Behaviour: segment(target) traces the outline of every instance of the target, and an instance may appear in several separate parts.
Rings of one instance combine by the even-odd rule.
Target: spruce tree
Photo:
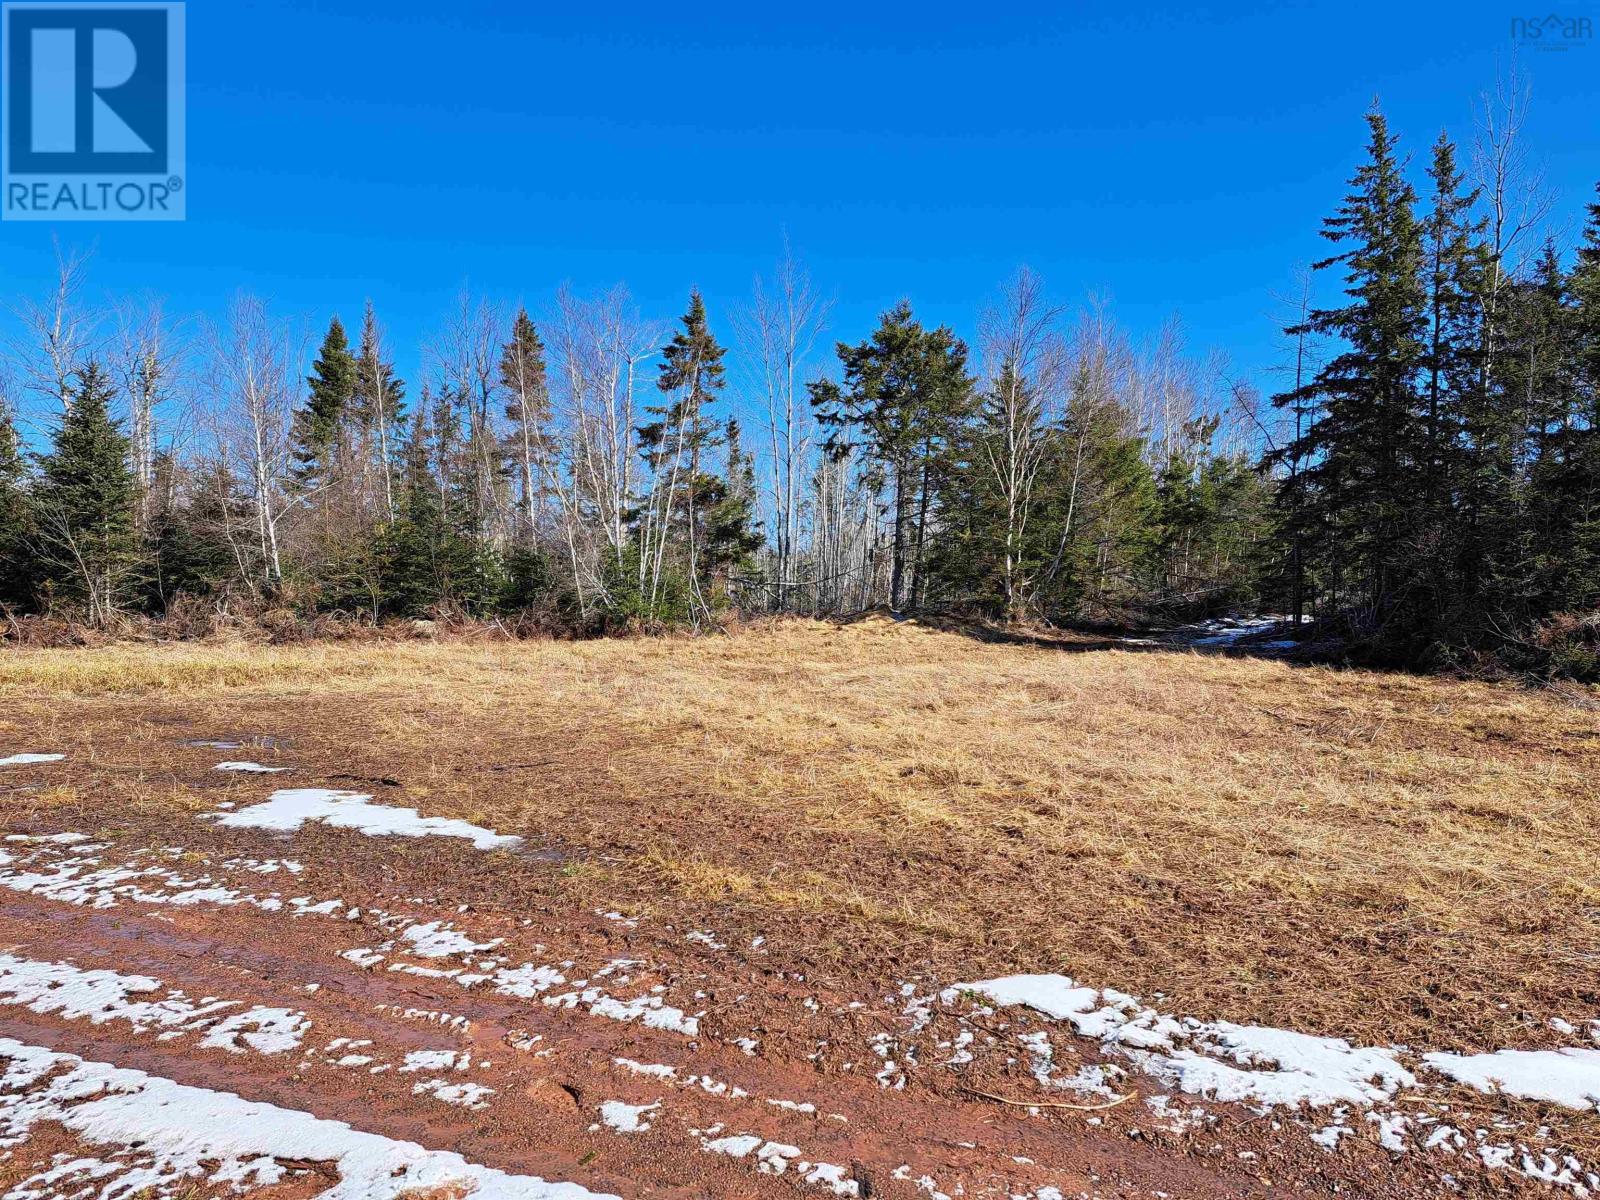
[[[0,402],[0,606],[27,608],[33,600],[33,567],[31,545],[35,530],[20,442],[10,411]]]
[[[1123,618],[1140,593],[1136,581],[1156,546],[1158,501],[1156,484],[1136,418],[1120,395],[1097,378],[1088,364],[1081,364],[1072,382],[1066,410],[1057,433],[1058,444],[1047,457],[1036,490],[1041,510],[1040,524],[1052,531],[1048,557],[1041,571],[1040,592],[1044,615],[1069,620]]]
[[[1555,447],[1560,469],[1545,479],[1550,490],[1544,503],[1564,516],[1564,545],[1555,549],[1563,562],[1555,573],[1553,605],[1569,611],[1588,611],[1600,606],[1600,201],[1589,204],[1583,236],[1567,285],[1570,295],[1570,335],[1565,347],[1572,371],[1566,409]]]
[[[293,433],[293,476],[298,485],[308,489],[326,481],[333,469],[337,450],[345,432],[345,423],[351,414],[357,377],[357,363],[350,351],[346,331],[336,315],[331,321],[307,382],[309,390],[306,406],[295,413]]]
[[[653,478],[654,496],[647,499],[646,518],[657,527],[643,532],[658,544],[656,550],[645,547],[647,555],[655,553],[673,543],[682,557],[681,569],[693,589],[709,581],[704,559],[706,511],[719,487],[718,479],[704,470],[704,460],[721,445],[722,426],[709,411],[725,384],[724,350],[711,332],[701,293],[693,290],[679,330],[663,350],[657,387],[670,402],[646,408],[656,419],[638,428],[639,447]],[[649,593],[655,596],[665,575],[657,573]]]
[[[1274,457],[1305,462],[1296,489],[1286,494],[1285,526],[1300,530],[1307,558],[1313,561],[1334,604],[1355,604],[1358,622],[1369,630],[1388,623],[1423,548],[1417,544],[1417,497],[1423,493],[1429,444],[1418,390],[1427,362],[1428,317],[1422,231],[1415,215],[1416,194],[1403,175],[1396,144],[1380,111],[1369,112],[1368,161],[1357,170],[1343,204],[1324,222],[1323,237],[1350,248],[1313,266],[1317,269],[1342,267],[1347,304],[1311,313],[1306,323],[1289,328],[1289,334],[1314,333],[1342,341],[1343,349],[1324,364],[1309,384],[1274,398],[1276,405],[1310,408],[1310,422],[1301,437]]]
[[[402,440],[405,415],[405,384],[395,376],[393,365],[385,356],[373,306],[369,301],[365,309],[359,348],[355,357],[353,381],[350,396],[350,414],[352,421],[369,441],[371,460],[375,460],[381,478],[383,514],[392,519],[394,512],[394,460]]]
[[[1497,591],[1510,592],[1512,582],[1521,586],[1519,624],[1530,615],[1564,608],[1577,561],[1572,535],[1582,473],[1571,470],[1586,433],[1577,401],[1580,394],[1576,330],[1566,275],[1554,242],[1548,239],[1528,278],[1513,281],[1505,293],[1502,317],[1497,328],[1495,384],[1506,397],[1516,399],[1525,427],[1529,460],[1523,482],[1527,515],[1526,563],[1517,581],[1499,580]]]
[[[550,415],[547,371],[543,344],[526,308],[521,308],[514,319],[511,338],[502,348],[500,381],[506,395],[505,414],[513,423],[512,448],[519,464],[524,537],[530,542],[537,527],[539,510],[545,495],[543,467],[554,443],[545,431]]]
[[[138,487],[129,465],[130,443],[108,411],[113,392],[110,381],[97,363],[90,361],[77,373],[69,407],[56,431],[50,452],[42,456],[35,505],[46,582],[52,597],[80,604],[93,625],[109,624],[129,593],[136,556],[134,509]]]
[[[1471,419],[1480,377],[1482,293],[1485,286],[1486,253],[1482,243],[1483,221],[1472,216],[1479,192],[1466,192],[1453,145],[1442,132],[1434,145],[1428,174],[1432,183],[1431,210],[1423,223],[1428,333],[1424,406],[1424,451],[1421,463],[1428,520],[1442,526],[1446,518],[1457,447],[1464,427]]]
[[[753,458],[743,449],[740,428],[736,419],[729,418],[722,434],[727,449],[727,473],[707,490],[705,515],[706,533],[704,568],[716,600],[730,598],[733,573],[753,569],[755,555],[763,543],[756,515],[756,488]]]

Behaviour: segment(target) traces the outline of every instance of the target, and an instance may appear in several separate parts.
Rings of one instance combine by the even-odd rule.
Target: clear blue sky
[[[879,310],[906,295],[924,317],[970,334],[979,302],[1020,263],[1031,264],[1068,301],[1099,291],[1138,334],[1179,312],[1193,348],[1222,347],[1241,371],[1256,375],[1276,358],[1272,292],[1288,288],[1293,267],[1325,251],[1315,233],[1363,152],[1362,113],[1376,94],[1411,151],[1421,154],[1442,126],[1470,141],[1475,101],[1510,52],[1511,4],[985,4],[601,5],[488,2],[191,0],[188,16],[188,222],[60,226],[65,241],[96,247],[90,282],[96,293],[152,289],[176,312],[213,311],[240,286],[321,327],[335,310],[353,324],[369,296],[388,327],[401,371],[414,379],[422,340],[445,320],[462,286],[538,309],[564,279],[584,290],[626,281],[647,315],[676,316],[691,284],[703,289],[718,329],[788,234],[821,289],[837,298],[832,335],[861,338]],[[1600,42],[1564,54],[1522,53],[1536,92],[1528,140],[1573,228],[1600,172]],[[37,291],[51,275],[50,226],[0,226],[5,292]]]

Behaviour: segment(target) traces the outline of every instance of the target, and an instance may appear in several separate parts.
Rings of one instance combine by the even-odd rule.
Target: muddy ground
[[[456,782],[419,801],[404,787],[411,764],[383,759],[292,699],[169,698],[156,702],[87,701],[15,711],[0,752],[62,752],[63,760],[0,767],[0,1039],[290,1110],[504,1172],[618,1196],[1203,1197],[1314,1194],[1395,1197],[1545,1192],[1544,1175],[1581,1196],[1587,1176],[1560,1132],[1538,1127],[1554,1107],[1519,1108],[1462,1088],[1402,1089],[1370,1112],[1274,1106],[1195,1093],[1067,1022],[960,987],[988,974],[881,930],[855,947],[816,913],[660,892],[607,843],[528,821],[495,829],[522,839],[509,849],[478,849],[468,837],[379,835],[309,821],[290,831],[222,825],[283,788],[343,788],[382,806],[453,816],[492,810],[495,791],[571,785],[574,747],[508,744],[453,769]],[[382,1184],[351,1185],[338,1161],[279,1144],[273,1170],[240,1176],[209,1143],[190,1154],[60,1119],[80,1098],[19,1124],[21,1106],[74,1065],[3,1085],[0,1190],[7,1196],[388,1195]],[[1403,1149],[1385,1145],[1382,1118],[1399,1110],[1417,1120]],[[217,770],[227,760],[289,768],[281,774]],[[462,1196],[480,1187],[466,1177],[430,1193]],[[1446,1113],[1457,1138],[1427,1145]]]

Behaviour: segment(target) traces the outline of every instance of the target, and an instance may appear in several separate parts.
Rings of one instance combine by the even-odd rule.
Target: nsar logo
[[[1589,44],[1594,38],[1594,24],[1591,16],[1551,12],[1542,16],[1514,17],[1511,23],[1512,39],[1520,46],[1545,51],[1564,51]]]
[[[185,217],[184,10],[183,3],[16,3],[3,4],[3,114],[0,216],[8,220],[180,220]]]

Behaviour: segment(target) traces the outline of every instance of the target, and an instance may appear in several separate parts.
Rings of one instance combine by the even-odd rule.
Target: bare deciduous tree
[[[987,385],[985,433],[979,445],[979,461],[992,477],[1005,511],[1003,585],[1008,617],[1021,617],[1033,581],[1023,569],[1021,551],[1032,506],[1033,491],[1050,444],[1051,428],[1063,406],[1072,371],[1067,343],[1058,327],[1063,310],[1046,299],[1043,283],[1034,272],[1024,266],[980,319],[979,338]]]
[[[221,327],[212,329],[210,339],[210,364],[217,407],[214,414],[219,456],[245,465],[249,498],[253,506],[263,582],[275,587],[283,579],[281,523],[285,513],[308,494],[289,495],[285,486],[289,468],[293,406],[298,387],[303,348],[285,324],[270,317],[264,301],[241,293],[231,302]]]
[[[97,316],[83,304],[82,293],[90,255],[77,250],[63,250],[58,240],[55,244],[57,268],[53,289],[41,300],[22,300],[15,312],[23,331],[14,342],[15,357],[23,364],[28,388],[64,412],[71,406],[71,379],[90,352]]]
[[[772,603],[781,611],[787,608],[799,549],[802,476],[810,457],[816,427],[801,389],[806,362],[825,326],[831,306],[814,291],[804,267],[797,263],[786,244],[770,286],[758,275],[750,307],[734,314],[739,342],[756,377],[753,388],[766,415],[770,465],[768,485],[771,507],[772,552],[776,578]]]

